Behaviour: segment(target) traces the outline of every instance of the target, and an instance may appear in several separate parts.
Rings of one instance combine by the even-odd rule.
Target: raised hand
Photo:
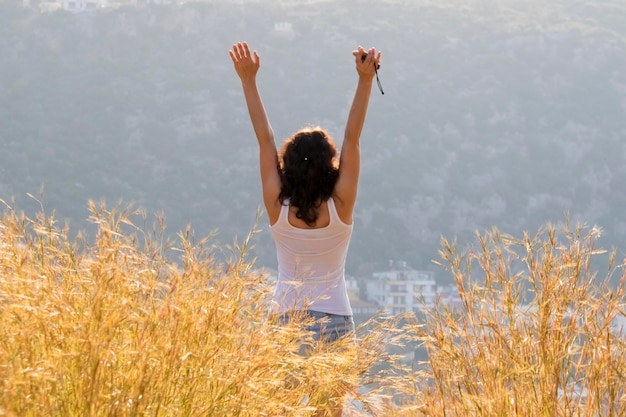
[[[228,51],[233,62],[236,73],[242,81],[249,79],[255,79],[257,73],[260,67],[260,58],[257,52],[255,50],[252,55],[246,42],[239,42],[233,45],[233,49]]]
[[[360,45],[355,52],[354,50],[353,53],[355,57],[356,68],[359,76],[373,77],[380,66],[381,52],[376,52],[376,48],[370,48],[367,52]]]

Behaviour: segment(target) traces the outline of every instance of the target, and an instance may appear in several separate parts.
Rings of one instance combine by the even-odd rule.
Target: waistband
[[[315,318],[333,317],[344,318],[350,318],[353,316],[345,315],[340,315],[329,313],[312,310],[305,310],[304,313],[305,314]]]

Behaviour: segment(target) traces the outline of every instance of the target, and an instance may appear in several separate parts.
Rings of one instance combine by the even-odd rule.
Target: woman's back
[[[297,214],[299,209],[294,206],[289,206],[288,220],[291,225],[297,228],[304,229],[316,229],[323,228],[328,226],[330,222],[330,217],[328,205],[326,201],[321,203],[317,211],[317,216],[315,224],[310,224],[306,223],[303,219],[299,218]]]
[[[328,224],[318,227],[298,227],[292,223],[291,207],[287,204],[282,207],[278,220],[269,227],[276,245],[278,265],[278,280],[274,298],[275,306],[274,310],[279,312],[308,309],[334,314],[352,315],[345,285],[344,268],[353,226],[346,224],[338,217],[333,198],[326,201]]]

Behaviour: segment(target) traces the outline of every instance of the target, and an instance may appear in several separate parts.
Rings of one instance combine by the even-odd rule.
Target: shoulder
[[[331,204],[334,204],[335,209],[340,220],[344,223],[350,225],[353,223],[353,215],[354,203],[350,204],[348,203],[335,193],[334,193],[329,200],[329,202],[332,200]]]
[[[280,201],[278,197],[273,193],[269,195],[264,194],[264,205],[267,213],[270,226],[277,222],[283,205]]]
[[[273,198],[269,201],[265,201],[264,203],[268,217],[269,225],[272,226],[278,222],[282,209],[286,206],[290,206],[288,200],[283,203],[282,204],[278,198]]]

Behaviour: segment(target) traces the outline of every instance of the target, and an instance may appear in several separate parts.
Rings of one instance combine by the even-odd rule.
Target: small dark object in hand
[[[380,64],[377,65],[375,64],[376,79],[379,89],[384,96],[384,92],[378,76],[378,69],[380,69]],[[366,60],[368,53],[364,51],[361,54],[361,59],[363,63]],[[357,56],[359,52],[357,51],[353,51],[353,55],[356,57]]]
[[[366,59],[368,54],[365,52],[364,51],[361,55],[361,60],[363,63]],[[354,51],[353,54],[355,56],[359,53],[356,51]],[[378,64],[377,67],[377,69],[380,69],[380,64]]]

